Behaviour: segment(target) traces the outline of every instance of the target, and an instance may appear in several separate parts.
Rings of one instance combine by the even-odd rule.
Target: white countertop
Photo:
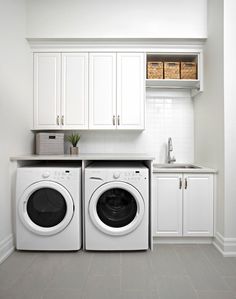
[[[180,168],[176,167],[174,168],[168,167],[166,168],[157,164],[153,164],[153,173],[217,173],[217,170],[210,168],[194,164],[193,165],[197,167],[199,168]]]
[[[100,153],[90,153],[88,154],[82,153],[78,155],[33,155],[15,156],[10,158],[11,161],[56,161],[54,160],[61,161],[73,161],[96,160],[114,160],[147,161],[151,161],[155,159],[153,156],[147,154],[127,153],[118,153],[120,154],[112,153],[108,153],[104,154]],[[159,167],[160,164],[153,164],[153,173],[217,173],[217,170],[193,164],[200,168],[169,168]]]
[[[129,153],[123,153],[119,154],[111,153],[104,154],[98,153],[94,153],[86,154],[82,153],[78,155],[35,155],[15,156],[10,158],[11,161],[30,161],[57,160],[69,160],[73,161],[73,160],[77,161],[86,160],[144,160],[148,161],[147,160],[151,161],[155,159],[154,157],[144,153],[145,154]]]

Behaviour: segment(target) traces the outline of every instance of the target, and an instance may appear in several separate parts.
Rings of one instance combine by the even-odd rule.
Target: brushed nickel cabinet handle
[[[182,189],[182,180],[183,179],[179,178],[179,189]]]
[[[58,114],[56,120],[58,127],[60,124],[60,118]]]
[[[62,115],[61,120],[61,124],[64,125],[64,115]]]
[[[120,115],[118,115],[118,121],[117,119],[118,125],[119,127],[120,123]]]
[[[113,126],[115,126],[115,115],[113,115],[113,120],[112,118]]]
[[[185,178],[185,189],[187,189],[188,183],[187,182],[187,178]]]

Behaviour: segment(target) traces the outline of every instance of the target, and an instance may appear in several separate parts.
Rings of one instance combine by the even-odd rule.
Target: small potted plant
[[[71,143],[72,146],[70,146],[70,154],[73,155],[78,155],[79,153],[79,147],[78,149],[77,145],[80,139],[80,135],[77,133],[72,133],[72,134],[67,136],[66,139],[67,141]]]

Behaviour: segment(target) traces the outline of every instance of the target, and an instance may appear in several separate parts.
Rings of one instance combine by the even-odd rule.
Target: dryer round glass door
[[[132,185],[122,182],[110,182],[103,185],[96,190],[93,194],[90,200],[89,205],[89,211],[90,217],[92,221],[98,229],[110,235],[124,235],[129,233],[136,229],[141,222],[143,218],[145,208],[143,199],[139,192]]]
[[[19,215],[22,221],[26,227],[35,233],[42,235],[52,235],[57,233],[63,230],[69,223],[73,217],[74,209],[73,201],[68,191],[63,187],[59,184],[52,182],[45,181],[43,182],[39,182],[32,185],[27,188],[21,197],[18,209]]]

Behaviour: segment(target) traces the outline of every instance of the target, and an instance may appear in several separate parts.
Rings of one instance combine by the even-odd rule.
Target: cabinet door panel
[[[144,98],[145,94],[145,82],[144,59],[144,53],[118,53],[117,56],[117,105],[118,129],[144,129],[144,112],[145,102]]]
[[[34,56],[34,129],[54,129],[59,127],[57,121],[60,114],[60,69],[61,65],[60,60],[60,54],[56,53],[35,53]]]
[[[154,236],[182,236],[182,192],[181,185],[182,174],[159,174],[154,176],[154,187],[155,189],[153,193],[154,194],[153,203],[154,210],[153,215],[153,228]]]
[[[112,129],[116,128],[115,120],[116,112],[116,53],[91,53],[89,56],[89,128],[94,129]]]
[[[184,215],[184,236],[213,236],[213,175],[207,174],[193,174],[187,175],[183,176],[187,183],[186,188],[184,191],[184,207],[183,211]]]
[[[63,120],[63,128],[70,129],[84,129],[88,128],[88,53],[63,53],[62,56],[62,108],[61,112]]]

